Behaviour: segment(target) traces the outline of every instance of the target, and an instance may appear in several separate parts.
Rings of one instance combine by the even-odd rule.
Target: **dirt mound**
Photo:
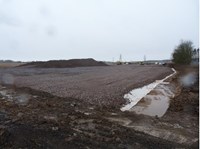
[[[106,66],[108,65],[102,62],[97,61],[91,58],[87,58],[89,59],[78,59],[62,60],[52,60],[45,62],[41,61],[35,62],[31,62],[20,66],[20,67],[23,66],[28,66],[42,68],[67,68],[80,67],[97,66]]]

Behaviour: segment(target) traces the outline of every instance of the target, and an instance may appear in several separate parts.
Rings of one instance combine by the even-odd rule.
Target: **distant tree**
[[[190,64],[192,60],[193,44],[191,41],[181,41],[181,42],[175,49],[172,55],[173,57],[173,62],[177,64]]]

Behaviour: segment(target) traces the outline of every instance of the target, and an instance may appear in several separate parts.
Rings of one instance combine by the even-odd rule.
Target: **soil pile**
[[[41,68],[66,68],[81,67],[98,66],[106,66],[108,65],[102,62],[97,61],[91,58],[87,58],[89,59],[78,59],[62,60],[52,60],[45,62],[41,61],[35,62],[31,62],[20,66],[27,66]]]

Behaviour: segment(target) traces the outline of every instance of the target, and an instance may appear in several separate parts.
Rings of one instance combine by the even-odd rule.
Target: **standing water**
[[[131,91],[127,94],[124,95],[124,98],[129,100],[131,102],[120,109],[122,110],[120,111],[133,111],[137,113],[138,114],[143,114],[152,116],[156,116],[156,115],[160,117],[163,116],[167,109],[169,105],[169,99],[174,96],[174,94],[171,90],[168,82],[163,82],[167,79],[172,76],[176,73],[175,69],[172,68],[173,72],[172,74],[168,76],[161,80],[157,80],[154,82],[148,85],[141,87],[143,88],[138,88]]]

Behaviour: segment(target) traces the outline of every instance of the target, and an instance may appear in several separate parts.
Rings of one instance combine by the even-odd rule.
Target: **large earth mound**
[[[35,62],[26,63],[26,64],[20,66],[26,66],[42,68],[65,68],[80,67],[97,66],[106,66],[108,65],[103,62],[100,62],[95,60],[91,58],[87,58],[89,59],[78,59],[62,60],[52,60],[44,62],[43,61]]]

